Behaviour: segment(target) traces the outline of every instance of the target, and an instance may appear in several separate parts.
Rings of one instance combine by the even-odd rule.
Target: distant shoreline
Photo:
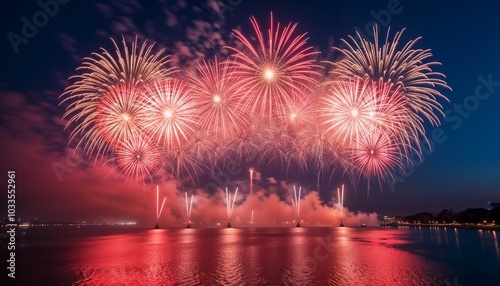
[[[414,223],[407,223],[389,224],[385,224],[381,223],[380,226],[383,227],[398,227],[402,226],[407,227],[429,227],[450,228],[464,229],[485,230],[500,230],[500,225],[486,225],[464,224],[436,224]]]

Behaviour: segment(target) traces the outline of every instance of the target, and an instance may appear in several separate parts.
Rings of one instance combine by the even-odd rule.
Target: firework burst
[[[147,178],[160,164],[162,156],[160,151],[152,141],[146,137],[139,135],[127,139],[118,146],[115,153],[116,159],[116,163],[120,171],[128,178],[135,178],[139,180]]]
[[[377,111],[377,98],[375,93],[372,89],[370,84],[365,81],[345,81],[335,84],[329,96],[323,97],[323,106],[321,109],[326,132],[331,132],[331,137],[340,140],[341,144],[356,142],[366,134],[370,133],[374,127],[374,118]]]
[[[368,180],[369,183],[372,178],[377,178],[381,186],[382,178],[391,177],[394,172],[399,169],[404,170],[404,164],[406,157],[397,143],[390,135],[377,132],[369,133],[362,139],[359,142],[352,153],[352,158],[358,169],[361,175],[365,176]]]
[[[382,179],[403,168],[411,152],[421,153],[420,143],[425,136],[425,122],[437,125],[442,108],[438,101],[445,98],[437,88],[448,88],[442,74],[432,71],[437,62],[430,62],[431,51],[413,48],[420,38],[409,42],[399,49],[402,31],[397,33],[391,41],[388,36],[383,43],[379,43],[378,28],[374,28],[375,41],[371,43],[363,39],[359,34],[344,41],[348,48],[338,49],[344,57],[334,64],[332,71],[323,80],[315,60],[317,52],[307,45],[306,34],[296,34],[297,24],[279,25],[271,13],[269,29],[263,31],[254,17],[250,18],[255,38],[234,30],[242,48],[229,47],[234,53],[231,59],[204,61],[173,78],[168,58],[162,52],[153,53],[153,46],[145,42],[139,46],[135,40],[130,47],[124,42],[119,46],[114,40],[115,53],[103,50],[84,59],[81,67],[76,70],[84,72],[69,78],[76,81],[61,95],[63,103],[68,105],[64,117],[68,125],[76,125],[70,136],[70,141],[77,139],[87,153],[99,157],[114,153],[117,169],[128,177],[143,179],[160,169],[179,183],[191,178],[193,183],[200,173],[212,171],[234,160],[261,165],[275,164],[282,169],[296,167],[301,171],[317,174],[318,190],[321,174],[341,168],[353,178]]]
[[[170,78],[147,87],[141,105],[141,109],[144,115],[142,124],[143,130],[153,138],[161,146],[167,150],[178,150],[182,144],[188,141],[195,130],[199,119],[198,115],[199,113],[196,102],[191,96],[190,91],[185,82],[175,78]]]
[[[393,39],[389,42],[389,29],[385,42],[380,45],[379,40],[378,26],[373,27],[374,42],[372,43],[364,39],[360,34],[356,32],[356,38],[349,36],[350,41],[341,40],[348,48],[334,48],[343,54],[344,58],[338,62],[334,64],[333,74],[341,79],[366,78],[390,84],[396,89],[401,89],[408,101],[408,105],[417,119],[412,120],[419,120],[426,119],[434,125],[440,125],[436,111],[443,116],[442,107],[436,99],[448,100],[436,87],[450,89],[444,80],[445,76],[441,73],[432,71],[432,67],[441,63],[427,60],[433,55],[430,50],[414,49],[415,44],[422,38],[417,38],[408,42],[399,50],[398,46],[404,29],[396,33]]]
[[[284,128],[290,132],[299,132],[302,130],[309,129],[313,128],[317,121],[318,110],[317,97],[314,91],[304,91],[298,94],[293,94],[290,99],[287,103],[283,108],[284,113],[279,116],[278,120],[278,124],[284,126]]]
[[[242,105],[239,104],[242,99],[239,82],[240,78],[234,75],[228,65],[228,61],[219,62],[217,58],[212,62],[205,61],[197,66],[197,73],[189,73],[188,75],[191,83],[193,96],[196,98],[200,115],[200,129],[207,130],[215,137],[225,140],[234,136],[244,128],[248,126],[248,119]]]
[[[102,98],[96,110],[96,116],[95,129],[99,131],[97,134],[102,134],[104,139],[113,149],[123,142],[132,138],[140,134],[141,117],[138,102],[140,95],[138,89],[130,85],[123,85],[110,89]],[[91,142],[100,140],[100,138],[89,141]],[[86,134],[93,134],[91,132]]]
[[[289,165],[289,159],[287,155],[287,149],[289,149],[290,144],[293,140],[291,134],[284,129],[277,126],[271,126],[265,130],[261,130],[261,132],[267,132],[266,136],[263,136],[260,147],[262,151],[260,155],[259,161],[266,164],[270,165],[272,164],[282,168]]]
[[[312,84],[317,83],[317,78],[319,74],[316,70],[319,66],[314,63],[313,56],[318,53],[313,51],[313,47],[306,45],[306,34],[294,36],[297,24],[289,24],[281,29],[280,24],[275,24],[271,13],[269,30],[266,38],[261,30],[255,18],[250,18],[258,42],[253,41],[238,30],[234,30],[236,37],[243,45],[244,49],[240,50],[232,47],[227,47],[235,52],[234,59],[231,63],[236,76],[240,77],[239,83],[245,92],[244,104],[251,112],[271,119],[274,115],[284,113],[283,108],[290,100],[290,94],[301,92]]]
[[[250,123],[249,129],[245,129],[239,130],[233,138],[228,139],[225,143],[225,148],[224,157],[231,158],[232,160],[236,159],[241,163],[244,159],[247,161],[252,161],[257,159],[257,155],[261,153],[262,147],[263,136],[270,133],[262,131],[265,131],[269,129],[259,120],[253,117],[254,121]]]
[[[340,141],[342,145],[355,143],[374,131],[388,132],[401,139],[401,141],[408,145],[412,143],[419,144],[418,138],[418,134],[423,134],[424,130],[421,121],[417,120],[411,116],[411,112],[407,106],[407,98],[398,90],[393,90],[392,86],[388,84],[373,81],[369,79],[363,80],[354,80],[334,82],[332,90],[328,95],[322,98],[323,104],[321,109],[322,123],[326,131],[333,138]]]
[[[115,54],[111,53],[101,47],[102,53],[93,53],[91,57],[85,57],[82,64],[76,71],[85,71],[81,74],[72,76],[69,80],[77,80],[61,94],[61,104],[68,103],[66,111],[62,118],[67,119],[66,128],[72,124],[77,124],[70,136],[70,142],[80,135],[84,135],[78,144],[86,144],[85,150],[90,154],[97,149],[98,157],[104,145],[102,141],[104,137],[110,136],[110,134],[103,134],[99,131],[95,130],[98,106],[102,103],[102,99],[110,93],[116,92],[116,88],[124,84],[134,87],[138,87],[151,83],[172,73],[173,69],[166,68],[169,61],[167,56],[163,56],[164,49],[153,54],[154,43],[149,45],[145,41],[139,48],[136,38],[129,49],[124,39],[122,40],[123,48],[119,47],[115,41],[111,39],[115,49]]]

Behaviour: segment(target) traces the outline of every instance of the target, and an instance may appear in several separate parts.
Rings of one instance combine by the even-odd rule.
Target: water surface
[[[18,230],[16,282],[33,285],[219,285],[500,285],[500,254],[498,232],[447,228],[285,228],[160,229],[138,229],[122,227],[90,227],[74,228],[61,227],[57,228],[34,228]]]

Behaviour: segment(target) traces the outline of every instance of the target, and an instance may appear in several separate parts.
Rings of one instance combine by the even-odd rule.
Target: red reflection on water
[[[178,272],[175,268],[179,261],[179,256],[175,254],[174,249],[168,245],[168,231],[160,229],[156,229],[136,234],[125,234],[104,236],[97,238],[93,238],[91,242],[85,243],[85,247],[79,251],[74,252],[74,256],[79,259],[73,265],[73,272],[78,274],[79,278],[77,283],[100,285],[127,285],[164,284],[172,284]]]
[[[179,230],[180,238],[178,249],[179,263],[178,267],[179,267],[177,275],[178,277],[177,282],[187,285],[193,285],[200,284],[202,280],[200,268],[201,268],[200,249],[197,248],[198,240],[196,236],[196,230],[192,229],[183,229]]]
[[[87,236],[68,243],[64,251],[49,259],[60,262],[46,269],[59,273],[56,280],[50,280],[49,284],[146,285],[283,285],[441,285],[445,281],[448,265],[438,262],[420,253],[413,252],[419,234],[414,230],[407,229],[343,228],[299,228],[230,229],[186,229],[137,231],[124,234]],[[499,255],[497,232],[484,233],[490,253],[493,252],[491,242],[495,243],[495,250]],[[434,230],[429,230],[433,236],[443,236]],[[59,249],[55,243],[50,250]],[[435,244],[440,241],[429,237]]]
[[[223,284],[225,285],[229,283],[233,285],[239,285],[243,284],[243,279],[242,281],[244,271],[241,259],[243,254],[242,251],[242,247],[239,243],[241,229],[231,228],[221,229],[220,244],[218,247],[218,252],[215,259],[216,267],[216,278],[215,280],[219,285]]]
[[[318,237],[314,240],[316,244],[311,246],[308,251],[312,254],[309,259],[313,259],[315,266],[307,281],[319,281],[327,276],[328,280],[325,284],[342,285],[423,285],[437,283],[435,277],[439,277],[438,267],[432,267],[425,259],[393,247],[395,246],[410,243],[399,238],[400,233],[396,233],[389,231],[359,229],[358,228],[334,228],[327,236]],[[290,266],[301,270],[301,261],[299,264]],[[434,278],[429,278],[429,274],[435,274]]]
[[[306,285],[311,280],[311,276],[317,266],[317,262],[308,255],[308,244],[306,241],[305,235],[307,231],[304,227],[299,228],[293,228],[289,230],[290,242],[287,248],[290,250],[287,252],[286,261],[287,259],[286,268],[280,272],[284,272],[282,279],[283,282],[295,285]]]

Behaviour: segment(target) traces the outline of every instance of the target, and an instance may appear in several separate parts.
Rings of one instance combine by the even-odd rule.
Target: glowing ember
[[[273,79],[275,75],[274,71],[269,69],[267,69],[266,71],[265,69],[264,75],[265,79],[269,81]]]

